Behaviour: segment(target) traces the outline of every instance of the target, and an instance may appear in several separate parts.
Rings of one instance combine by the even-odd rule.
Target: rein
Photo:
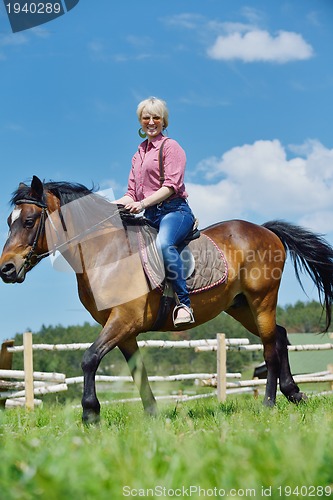
[[[24,261],[18,273],[20,275],[23,269],[34,268],[42,259],[47,257],[64,247],[92,231],[112,218],[121,214],[123,210],[122,208],[118,208],[113,214],[100,221],[81,233],[58,245],[56,245],[50,250],[41,254],[36,254],[35,252],[40,236],[44,232],[46,219],[50,215],[46,203],[25,199],[23,199],[16,202],[16,205],[25,204],[31,204],[42,208],[42,210],[38,226],[34,240],[30,250],[24,259]],[[53,223],[51,217],[50,222],[56,233],[58,233]],[[65,231],[67,231],[61,214],[61,221]]]
[[[42,208],[42,210],[39,223],[33,243],[30,250],[26,256],[25,255],[24,261],[20,269],[18,274],[22,273],[22,270],[30,267],[34,267],[42,259],[35,252],[36,246],[37,248],[38,241],[43,231],[44,231],[47,212],[47,208],[46,204],[41,202],[23,199],[16,202],[16,205],[25,204],[32,204]]]

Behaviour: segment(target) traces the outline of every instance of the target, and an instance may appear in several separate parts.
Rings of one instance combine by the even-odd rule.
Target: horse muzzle
[[[0,276],[4,283],[21,283],[25,280],[26,272],[24,265],[21,265],[18,271],[14,262],[9,262],[2,264],[0,268]]]

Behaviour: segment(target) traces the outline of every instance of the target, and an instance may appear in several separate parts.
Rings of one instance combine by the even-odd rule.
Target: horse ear
[[[20,183],[18,189],[19,190],[24,188],[28,186],[24,183],[22,182],[20,182]]]
[[[37,199],[41,199],[40,200],[44,197],[43,196],[44,189],[42,181],[36,176],[33,176],[31,184],[31,189],[33,194],[36,195]]]

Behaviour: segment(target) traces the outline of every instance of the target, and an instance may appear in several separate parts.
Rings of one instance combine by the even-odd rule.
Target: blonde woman
[[[158,231],[157,241],[163,256],[167,280],[171,281],[174,291],[178,295],[179,302],[174,311],[174,320],[175,326],[179,326],[194,322],[189,296],[185,280],[183,276],[183,267],[178,248],[192,229],[194,222],[194,216],[187,202],[187,195],[184,183],[184,176],[186,164],[186,156],[184,151],[175,139],[166,138],[163,132],[168,127],[168,110],[166,104],[162,99],[151,97],[139,103],[137,110],[137,114],[141,127],[138,134],[145,139],[139,146],[132,160],[132,166],[129,176],[127,193],[116,202],[124,204],[126,209],[135,214],[144,211],[144,215]],[[160,176],[159,153],[163,146],[163,177]]]

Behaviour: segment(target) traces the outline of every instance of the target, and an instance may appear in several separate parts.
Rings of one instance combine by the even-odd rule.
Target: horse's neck
[[[144,296],[150,291],[141,264],[140,256],[137,250],[136,237],[135,233],[126,234],[124,230],[104,231],[85,242],[80,243],[76,251],[71,255],[70,263],[76,267],[79,295],[82,302],[95,318],[104,311],[113,309],[118,306]]]
[[[118,229],[112,225],[113,220],[109,213],[105,209],[105,213],[99,210],[94,211],[93,197],[85,197],[62,206],[57,198],[49,193],[47,198],[48,204],[49,217],[46,226],[46,237],[48,249],[51,250],[57,248],[76,273],[84,273],[86,269],[91,269],[103,265],[110,260],[108,256],[110,252],[117,255],[126,240],[124,228]],[[104,226],[107,222],[108,226]]]
[[[99,273],[106,269],[109,264],[116,262],[120,259],[124,258],[126,251],[126,238],[117,230],[112,228],[106,230],[96,231],[87,234],[70,243],[62,253],[65,258],[76,274],[82,274],[94,271]]]
[[[106,214],[107,223],[102,219],[96,220],[98,213],[93,213],[85,219],[85,212],[75,209],[70,213],[70,207],[65,206],[62,212],[64,221],[62,221],[58,210],[55,216],[55,230],[51,230],[54,240],[55,234],[58,241],[58,246],[63,256],[76,273],[77,277],[80,298],[85,307],[96,317],[96,311],[108,310],[120,304],[126,303],[138,297],[142,297],[149,291],[146,279],[143,272],[139,254],[136,228],[130,227],[125,230],[120,222],[110,218]]]

